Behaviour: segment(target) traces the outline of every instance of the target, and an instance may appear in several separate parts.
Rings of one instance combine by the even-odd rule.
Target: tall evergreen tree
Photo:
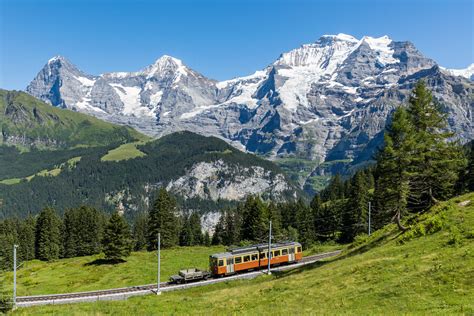
[[[377,203],[380,213],[378,217],[383,218],[385,222],[389,222],[391,215],[398,225],[401,230],[405,229],[400,221],[402,215],[406,212],[407,208],[410,191],[410,176],[409,167],[411,163],[411,157],[415,144],[413,129],[406,110],[402,108],[398,108],[394,113],[391,124],[384,135],[384,146],[377,158],[377,170],[378,178],[376,181],[376,191],[375,195],[381,203]]]
[[[12,253],[13,245],[17,243],[18,238],[16,229],[15,228],[15,222],[11,219],[7,219],[0,222],[0,270],[11,270],[13,265],[13,258]]]
[[[248,196],[243,208],[242,221],[241,236],[241,240],[256,241],[261,241],[265,237],[267,229],[264,220],[265,206],[259,197],[255,196]]]
[[[203,237],[201,223],[199,214],[197,212],[193,212],[190,216],[189,219],[189,223],[190,231],[192,235],[192,241],[191,245],[202,245],[203,241]]]
[[[179,238],[179,242],[180,246],[190,246],[194,244],[194,238],[191,226],[190,225],[190,217],[188,216],[184,216],[183,219],[183,224],[181,227],[180,235]]]
[[[341,235],[341,242],[351,242],[356,235],[367,231],[367,213],[369,198],[367,178],[364,171],[358,171],[351,179],[350,191],[348,200],[343,210],[342,216]]]
[[[280,240],[284,238],[282,231],[282,217],[281,212],[277,205],[275,203],[271,202],[267,205],[266,211],[267,209],[267,213],[265,223],[266,227],[270,227],[268,223],[271,219],[272,223],[272,235],[276,237],[275,238],[276,240]],[[268,234],[268,228],[265,233]]]
[[[319,194],[316,194],[313,198],[310,204],[311,211],[312,213],[313,223],[314,227],[315,239],[322,239],[319,237],[326,232],[327,227],[325,222],[323,205]]]
[[[223,242],[225,238],[224,235],[224,217],[225,216],[221,215],[215,227],[211,243],[213,244],[211,245],[220,245],[224,243],[225,242]]]
[[[134,247],[133,247],[135,251],[139,251],[145,249],[147,245],[147,235],[148,219],[146,213],[142,212],[140,212],[136,217],[134,221],[133,228],[133,233]]]
[[[31,260],[35,258],[35,227],[36,221],[34,217],[30,215],[25,219],[19,222],[18,229],[18,236],[19,252],[21,256],[22,260]]]
[[[178,244],[179,238],[179,230],[177,212],[177,207],[175,199],[167,192],[165,188],[160,188],[158,195],[154,203],[149,212],[148,221],[148,240],[147,250],[157,250],[157,240],[158,232],[161,232],[161,246],[164,248],[175,246]]]
[[[112,261],[120,261],[129,256],[132,248],[132,242],[130,234],[130,230],[128,224],[124,218],[120,216],[118,212],[114,212],[110,218],[106,226],[104,231],[103,244],[103,249],[106,259]]]
[[[471,140],[470,145],[470,146],[467,170],[467,185],[468,189],[470,192],[474,192],[474,140]]]
[[[338,172],[331,180],[329,184],[322,192],[321,196],[323,200],[324,201],[341,199],[344,198],[345,192],[346,190],[342,178]]]
[[[409,202],[411,207],[416,210],[423,210],[431,206],[439,199],[444,199],[450,196],[453,192],[453,188],[463,164],[463,159],[460,148],[456,143],[448,142],[448,139],[453,136],[453,133],[445,132],[447,125],[446,115],[442,114],[439,106],[433,99],[431,92],[428,90],[424,81],[419,81],[416,85],[409,100],[407,110],[414,133],[414,140],[416,144],[411,154],[411,158],[409,170],[411,183],[410,187]]]
[[[59,258],[61,249],[61,225],[63,224],[53,208],[48,207],[41,211],[36,222],[35,235],[35,248],[36,258],[42,260],[51,260]]]
[[[104,225],[103,215],[96,209],[88,206],[82,206],[78,208],[66,210],[64,217],[63,224],[64,230],[63,234],[64,248],[64,256],[67,257],[83,256],[95,254],[101,252],[101,242]]]
[[[305,249],[309,247],[314,241],[314,222],[312,214],[310,208],[306,206],[302,200],[298,200],[296,204],[297,223],[296,224],[298,231],[299,240]]]
[[[208,231],[206,230],[204,234],[203,240],[203,244],[208,247],[211,245],[211,239]]]
[[[236,220],[237,214],[237,212],[232,210],[226,210],[226,212],[222,215],[224,219],[223,224],[224,224],[223,235],[223,239],[222,241],[224,245],[236,245],[240,240],[238,224]]]

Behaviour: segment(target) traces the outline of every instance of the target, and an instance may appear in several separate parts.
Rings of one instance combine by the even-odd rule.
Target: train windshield
[[[216,267],[217,265],[217,258],[210,257],[209,260],[210,258],[210,266],[212,267]]]

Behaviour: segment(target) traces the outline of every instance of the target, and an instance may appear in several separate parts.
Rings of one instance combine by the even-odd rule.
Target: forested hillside
[[[210,194],[216,190],[219,198],[219,193],[227,188],[239,188],[248,181],[253,181],[241,188],[242,192],[258,193],[278,200],[293,196],[296,189],[287,181],[279,168],[272,163],[250,154],[243,153],[215,137],[204,137],[187,131],[166,136],[157,140],[135,146],[144,155],[131,159],[123,159],[118,161],[101,159],[115,146],[99,147],[93,150],[76,150],[73,154],[82,157],[70,163],[64,163],[55,167],[55,172],[21,180],[14,184],[0,183],[0,199],[4,201],[1,210],[1,217],[22,216],[30,213],[34,214],[46,206],[52,206],[62,213],[66,208],[84,205],[89,205],[109,212],[119,205],[132,212],[128,216],[135,212],[147,210],[149,206],[149,201],[159,187],[168,185],[172,180],[176,180],[169,189],[175,192],[182,204],[198,210],[215,210],[220,208],[216,205],[226,205],[226,201],[213,200]],[[199,181],[204,189],[196,193],[192,191]],[[197,165],[203,169],[193,168]],[[191,174],[187,174],[191,170],[195,171]]]

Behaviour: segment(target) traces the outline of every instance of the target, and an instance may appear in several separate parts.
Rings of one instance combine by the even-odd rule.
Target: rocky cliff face
[[[474,83],[467,78],[472,75],[469,71],[450,70],[439,67],[436,62],[424,56],[409,42],[396,42],[387,37],[357,39],[349,35],[323,35],[319,40],[283,54],[272,64],[250,76],[219,82],[211,80],[185,66],[181,61],[165,55],[152,65],[136,73],[112,73],[95,76],[86,75],[61,57],[52,58],[27,88],[28,92],[54,105],[86,112],[116,123],[129,124],[150,135],[159,136],[180,130],[189,130],[206,135],[216,135],[237,146],[276,160],[287,157],[323,162],[336,160],[355,161],[370,158],[372,152],[380,143],[382,131],[394,108],[405,103],[414,84],[421,79],[427,82],[437,100],[448,114],[450,128],[462,139],[473,139]]]
[[[201,162],[194,165],[182,176],[175,180],[170,181],[167,186],[167,190],[188,198],[197,198],[216,201],[220,199],[222,200],[239,201],[244,200],[246,196],[254,194],[261,194],[273,197],[277,200],[287,191],[293,190],[282,174],[274,174],[270,171],[258,166],[246,167],[226,164],[223,160],[218,160],[213,162]]]

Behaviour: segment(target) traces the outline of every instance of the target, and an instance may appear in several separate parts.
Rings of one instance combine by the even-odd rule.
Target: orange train
[[[222,253],[214,254],[210,256],[210,271],[213,276],[223,276],[233,274],[238,272],[268,267],[268,244],[259,244],[250,246],[230,249],[226,252]],[[276,265],[297,262],[302,259],[302,248],[300,243],[296,242],[288,242],[284,243],[276,243],[271,245],[272,256],[271,257],[271,266]]]

